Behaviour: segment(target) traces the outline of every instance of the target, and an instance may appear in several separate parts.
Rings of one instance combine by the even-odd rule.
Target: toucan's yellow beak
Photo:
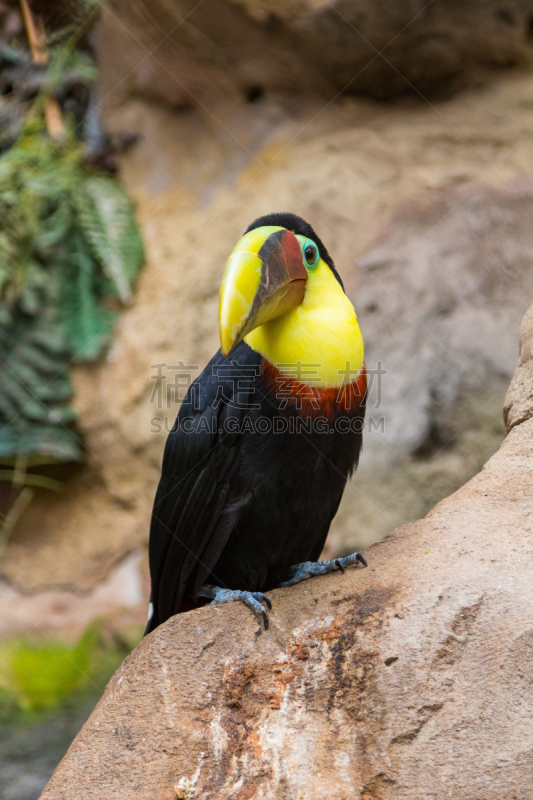
[[[285,228],[273,226],[264,226],[251,231],[241,238],[228,259],[220,289],[219,320],[221,347],[223,355],[227,356],[238,343],[251,331],[268,321],[284,315],[300,304],[304,298],[307,275],[299,243],[295,236]]]

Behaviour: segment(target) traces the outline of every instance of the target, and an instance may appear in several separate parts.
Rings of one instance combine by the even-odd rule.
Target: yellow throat
[[[355,380],[363,365],[364,347],[354,308],[327,264],[321,258],[319,263],[308,275],[303,302],[284,316],[267,322],[251,331],[244,340],[252,349],[258,352],[284,374],[303,383],[325,389],[340,386]]]

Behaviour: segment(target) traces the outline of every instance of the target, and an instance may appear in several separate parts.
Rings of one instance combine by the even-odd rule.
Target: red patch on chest
[[[364,363],[358,376],[352,381],[343,386],[325,389],[307,384],[303,381],[291,377],[281,372],[263,357],[261,366],[263,380],[275,397],[281,411],[288,407],[300,412],[301,416],[323,416],[331,419],[341,414],[356,412],[365,397],[367,389],[367,381],[366,368]]]

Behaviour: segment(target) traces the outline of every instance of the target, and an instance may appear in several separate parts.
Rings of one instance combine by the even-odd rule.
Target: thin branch
[[[20,0],[20,4],[32,57],[35,64],[41,66],[47,65],[48,60],[48,55],[44,25],[41,18],[35,19],[29,5],[28,0]]]
[[[33,498],[34,490],[26,487],[21,491],[16,500],[6,515],[4,520],[0,527],[0,558],[2,557],[9,538],[15,526]]]

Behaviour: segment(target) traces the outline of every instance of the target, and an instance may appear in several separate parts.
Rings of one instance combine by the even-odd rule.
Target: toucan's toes
[[[340,570],[344,573],[346,567],[360,563],[363,567],[367,567],[367,562],[364,556],[357,552],[349,555],[343,558],[337,559],[335,562]]]
[[[287,587],[313,576],[322,575],[326,574],[332,571],[339,570],[344,574],[346,567],[360,563],[366,568],[367,564],[366,559],[359,553],[354,553],[348,556],[331,560],[325,560],[317,562],[304,562],[291,567],[292,577],[288,580],[281,583],[280,586]]]
[[[243,602],[258,616],[262,618],[265,630],[269,628],[269,620],[267,612],[262,604],[265,603],[270,611],[272,607],[271,599],[260,592],[256,592],[225,589],[207,584],[198,591],[198,596],[211,599],[210,605],[224,604],[230,602],[239,601]]]

